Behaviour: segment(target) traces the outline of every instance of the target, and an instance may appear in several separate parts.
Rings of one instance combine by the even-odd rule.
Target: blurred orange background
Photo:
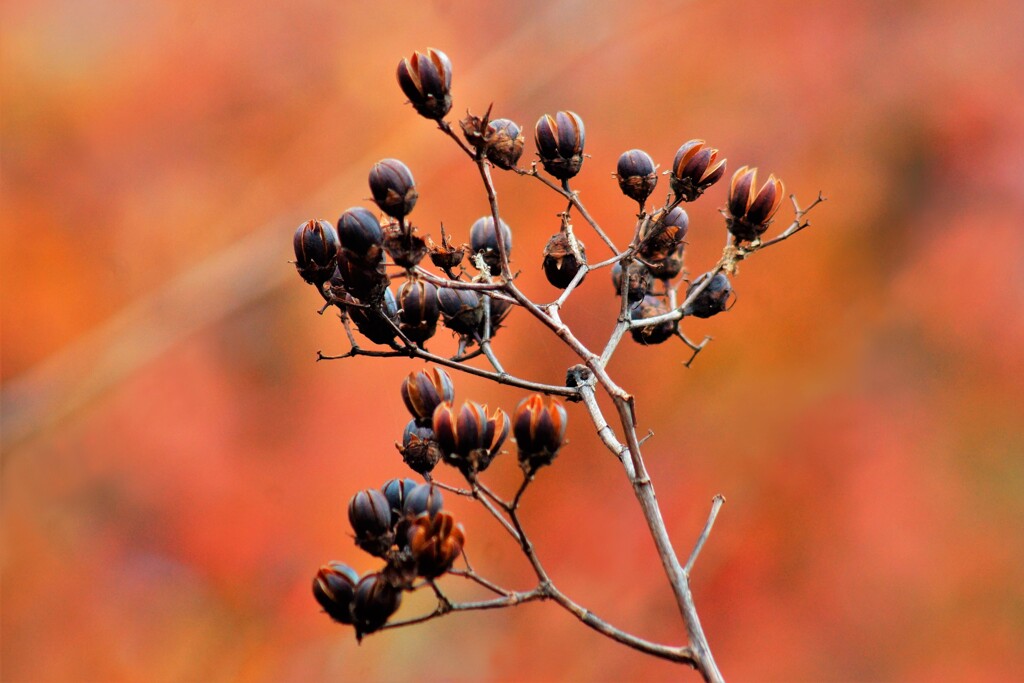
[[[727,679],[738,681],[1007,681],[1024,679],[1024,99],[1024,5],[1018,2],[715,2],[361,3],[14,0],[1,8],[3,509],[1,678],[5,681],[538,681],[699,680],[694,672],[637,654],[592,632],[551,604],[468,614],[370,636],[362,645],[318,610],[308,587],[318,565],[335,558],[369,572],[377,563],[352,545],[344,510],[352,492],[407,473],[392,445],[407,420],[397,392],[402,376],[423,364],[404,359],[315,362],[315,351],[347,351],[342,328],[288,263],[295,226],[367,202],[366,172],[377,159],[397,156],[411,166],[421,191],[413,221],[436,238],[441,221],[461,241],[487,206],[475,172],[452,144],[406,106],[393,76],[399,58],[433,45],[454,62],[454,112],[494,110],[530,130],[540,114],[569,107],[586,121],[588,161],[574,187],[611,236],[624,245],[636,210],[609,176],[621,151],[642,147],[666,169],[679,143],[700,136],[722,150],[732,170],[746,163],[778,174],[805,204],[822,189],[830,199],[810,216],[813,228],[743,264],[735,283],[740,300],[728,315],[683,324],[691,338],[715,337],[688,371],[681,343],[646,349],[625,340],[609,371],[636,397],[648,463],[675,543],[687,554],[717,492],[729,499],[695,570],[694,592],[713,651]],[[661,642],[682,642],[682,627],[627,481],[576,406],[570,408],[569,446],[526,496],[525,522],[559,587],[612,623]],[[536,182],[502,173],[497,182],[524,290],[544,302],[556,296],[539,271],[541,250],[564,205]],[[524,314],[515,312],[495,344],[506,366],[524,377],[558,383],[573,359]],[[528,567],[493,521],[451,495],[447,503],[467,526],[467,550],[480,572],[516,589],[531,586]],[[692,206],[687,268],[693,275],[715,263],[723,240],[724,181]],[[596,273],[570,302],[565,318],[586,342],[601,347],[617,307],[605,273]],[[458,374],[456,395],[512,409],[524,393]],[[508,454],[488,473],[495,488],[511,493],[520,474]],[[430,599],[416,596],[399,615],[430,610]],[[459,598],[477,594],[451,577],[443,582]],[[579,228],[593,255],[604,253],[596,237]]]

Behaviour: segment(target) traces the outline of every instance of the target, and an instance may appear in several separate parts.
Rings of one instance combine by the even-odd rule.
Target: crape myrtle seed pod
[[[488,417],[487,407],[471,401],[465,401],[458,410],[451,402],[442,403],[435,411],[433,418],[433,426],[435,437],[440,445],[445,462],[458,468],[465,476],[469,477],[485,470],[497,454],[509,431],[510,425],[508,416],[500,408]]]
[[[635,200],[642,206],[655,188],[658,180],[655,165],[650,155],[640,149],[634,149],[623,153],[618,159],[616,175],[620,189],[627,196]]]
[[[551,236],[544,249],[542,265],[546,278],[552,286],[561,289],[568,287],[586,261],[584,244],[569,233],[563,231]]]
[[[660,344],[673,336],[678,326],[678,320],[671,320],[654,325],[634,328],[630,330],[632,338],[638,343],[646,345]],[[637,320],[655,317],[670,312],[660,299],[650,296],[646,296],[631,312],[631,319]]]
[[[407,425],[403,433],[402,445],[396,444],[404,462],[413,470],[422,475],[427,475],[434,469],[442,454],[431,427],[422,425],[414,418]]]
[[[422,280],[410,280],[404,282],[398,292],[399,314],[399,329],[412,341],[419,343],[425,342],[435,334],[439,313],[436,288],[433,284]]]
[[[419,484],[411,478],[400,479],[396,478],[387,481],[382,485],[381,490],[387,499],[391,512],[391,522],[393,527],[403,515],[405,500],[409,492]]]
[[[536,471],[539,467],[550,464],[563,444],[567,425],[567,413],[561,402],[551,397],[546,398],[539,392],[524,399],[518,404],[513,417],[513,432],[518,450],[518,459],[523,470],[529,475]]]
[[[300,276],[307,282],[318,286],[329,280],[335,271],[340,242],[337,232],[329,222],[317,219],[307,221],[298,227],[294,234],[293,243],[296,260],[295,265]]]
[[[508,170],[515,168],[524,148],[525,140],[520,128],[516,123],[508,119],[497,119],[489,122],[483,134],[484,152],[488,160],[496,166],[503,169]]]
[[[729,215],[727,219],[727,228],[737,241],[755,241],[766,231],[785,196],[783,182],[770,174],[767,180],[756,192],[757,169],[743,166],[734,173],[731,183],[727,207]]]
[[[626,270],[626,276],[627,298],[629,302],[635,303],[643,299],[653,286],[653,276],[648,268],[640,262],[632,261]],[[611,273],[616,295],[621,294],[623,267],[621,261],[613,266]]]
[[[578,174],[584,159],[583,152],[585,140],[585,129],[582,119],[573,111],[560,111],[553,115],[545,114],[538,121],[535,127],[535,143],[542,163],[546,171],[553,176],[562,180],[567,180]]]
[[[452,74],[451,62],[444,53],[431,47],[425,54],[418,52],[400,62],[397,69],[397,78],[403,92],[418,113],[428,119],[441,120],[450,111],[452,102],[450,93]]]
[[[324,610],[334,621],[344,624],[353,624],[352,605],[356,587],[360,578],[354,569],[340,562],[332,561],[320,567],[312,584],[313,595]]]
[[[451,243],[450,235],[445,234],[443,224],[441,227],[441,245],[436,245],[429,236],[427,237],[428,253],[433,265],[447,271],[453,269],[459,265],[463,259],[466,251],[466,246],[454,247]]]
[[[648,269],[653,277],[662,280],[669,280],[679,275],[683,268],[685,249],[685,244],[680,243],[673,252],[666,256],[654,259],[646,258]]]
[[[440,287],[438,291],[438,302],[443,324],[456,333],[463,336],[472,336],[479,327],[484,315],[484,310],[481,297],[475,292],[471,290]]]
[[[414,518],[422,514],[433,516],[440,512],[443,506],[443,498],[441,490],[433,484],[420,484],[406,494],[403,512],[404,516]]]
[[[381,301],[377,308],[371,308],[360,306],[348,306],[346,309],[350,318],[360,332],[372,342],[376,344],[390,345],[397,335],[396,329],[398,324],[398,309],[396,300],[390,289],[385,289]]]
[[[337,229],[342,248],[367,265],[376,265],[382,256],[383,233],[379,221],[375,215],[363,207],[352,207],[343,212],[338,220]]]
[[[413,520],[407,533],[408,545],[411,552],[416,561],[417,571],[420,576],[429,579],[437,578],[449,570],[457,558],[461,555],[465,542],[465,531],[461,524],[457,524],[452,514],[445,512],[440,512],[432,517],[426,514],[421,514]]]
[[[409,411],[419,424],[429,426],[432,420],[433,412],[440,403],[454,400],[454,385],[450,377],[443,369],[431,367],[424,370],[410,373],[403,381],[400,390],[403,401]]]
[[[348,508],[349,520],[355,534],[356,545],[370,554],[383,557],[393,540],[391,532],[391,512],[388,500],[379,489],[365,489],[356,493],[350,500]]]
[[[688,305],[683,310],[684,315],[702,318],[708,318],[728,309],[728,301],[733,290],[730,281],[724,273],[717,273],[709,285]],[[707,278],[709,274],[704,274],[693,282],[687,289],[687,299]]]
[[[397,159],[385,159],[374,164],[369,175],[369,185],[374,201],[383,212],[396,219],[402,219],[412,211],[418,198],[414,180],[410,169],[401,161]]]
[[[500,255],[493,217],[485,216],[476,220],[470,228],[470,247],[473,253],[481,253],[492,274],[500,273]],[[502,219],[500,222],[502,237],[507,257],[511,262],[512,240],[512,233],[506,222]]]
[[[686,141],[679,149],[674,158],[670,179],[670,186],[677,197],[683,201],[692,202],[721,178],[725,171],[726,159],[718,159],[719,150],[708,147],[703,139]]]
[[[412,269],[420,262],[427,253],[428,249],[426,242],[420,237],[414,234],[415,228],[407,223],[401,224],[397,221],[392,221],[384,230],[384,248],[395,264],[406,269]]]
[[[642,259],[649,264],[649,268],[654,278],[669,279],[679,273],[682,267],[682,258],[684,241],[688,228],[688,216],[683,209],[676,207],[665,216],[657,218],[641,242],[639,254]]]
[[[388,619],[400,606],[402,594],[400,590],[392,586],[381,573],[372,573],[363,577],[356,586],[352,609],[357,638],[361,640],[363,636],[378,630],[385,625]]]

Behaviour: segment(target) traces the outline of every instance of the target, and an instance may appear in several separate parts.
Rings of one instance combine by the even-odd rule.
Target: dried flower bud
[[[670,320],[654,325],[632,328],[631,335],[635,342],[646,345],[660,344],[673,336],[678,328],[678,320]],[[668,313],[668,309],[659,298],[646,295],[643,300],[631,310],[631,320],[637,320],[651,318]]]
[[[381,489],[388,501],[391,511],[392,527],[403,517],[405,500],[410,492],[418,485],[416,481],[410,478],[400,479],[396,478],[385,482]]]
[[[402,594],[400,590],[392,586],[381,573],[372,573],[363,577],[356,586],[352,609],[357,638],[361,640],[363,636],[378,630],[385,625],[388,619],[400,607]]]
[[[483,134],[483,148],[487,159],[500,168],[507,170],[515,168],[518,161],[522,154],[525,141],[520,128],[516,123],[508,119],[497,119],[489,122]]]
[[[475,220],[470,230],[470,245],[472,252],[481,254],[492,274],[500,273],[500,255],[493,217],[485,216]],[[507,257],[511,262],[512,239],[512,233],[505,221],[500,221],[502,237]]]
[[[403,381],[401,387],[401,396],[407,408],[418,423],[427,426],[431,423],[433,412],[440,403],[454,400],[454,386],[450,377],[443,369],[431,367],[425,370],[410,373]]]
[[[437,302],[437,288],[431,283],[419,279],[405,281],[398,291],[399,313],[399,329],[412,341],[419,343],[425,342],[434,335],[439,314],[439,310]]]
[[[312,584],[313,594],[317,601],[328,615],[338,623],[347,624],[352,624],[354,620],[352,609],[356,586],[359,581],[359,575],[351,567],[339,562],[330,562],[321,566]]]
[[[337,232],[331,224],[323,220],[309,220],[298,227],[294,235],[293,242],[296,259],[296,268],[300,276],[307,282],[318,286],[329,280],[335,271],[340,242]]]
[[[383,233],[378,219],[368,210],[362,207],[352,207],[340,215],[337,228],[342,248],[351,253],[351,257],[355,258],[367,265],[376,265],[382,257]]]
[[[649,269],[642,263],[633,260],[626,270],[626,278],[627,300],[632,303],[640,301],[651,289],[654,279]],[[623,269],[621,261],[614,265],[611,272],[613,284],[617,295],[621,295]]]
[[[621,191],[627,196],[637,201],[642,206],[655,188],[658,180],[655,165],[650,155],[640,149],[634,149],[623,153],[619,158],[616,174]]]
[[[725,170],[726,159],[718,159],[718,150],[708,147],[704,140],[690,140],[682,145],[676,153],[671,171],[670,184],[673,191],[683,201],[694,201],[707,189],[721,178]]]
[[[484,316],[484,310],[481,297],[474,290],[456,289],[448,287],[440,287],[438,291],[438,301],[443,323],[447,327],[459,335],[471,337],[477,331]]]
[[[585,128],[582,120],[576,113],[569,111],[559,111],[554,116],[546,114],[539,119],[535,128],[535,142],[541,162],[548,173],[562,180],[567,180],[578,174],[584,159],[583,152],[585,140]]]
[[[688,305],[683,310],[684,315],[702,318],[709,318],[721,312],[728,310],[728,301],[733,291],[730,283],[726,275],[722,273],[718,273],[701,293]],[[695,280],[687,289],[687,299],[707,278],[709,274],[704,274]]]
[[[567,425],[567,413],[562,403],[551,397],[545,398],[542,394],[536,393],[522,400],[515,410],[513,420],[513,432],[518,448],[518,458],[521,466],[528,475],[536,471],[539,467],[550,464],[563,444]]]
[[[402,60],[398,66],[397,73],[398,81],[403,92],[420,115],[429,119],[442,120],[451,108],[451,96],[450,92],[452,75],[451,63],[445,53],[430,47],[425,54],[417,52],[411,57]]]
[[[497,454],[508,433],[510,426],[508,416],[498,408],[488,417],[486,407],[471,401],[465,401],[457,411],[451,402],[443,403],[434,411],[433,426],[435,437],[440,445],[445,462],[457,467],[468,477],[485,470]]]
[[[760,189],[755,192],[757,169],[743,166],[733,175],[727,206],[728,210],[727,225],[729,232],[739,241],[753,241],[759,238],[766,230],[784,198],[784,184],[772,174]]]
[[[560,289],[568,287],[586,261],[584,244],[571,233],[563,230],[550,238],[545,247],[543,254],[542,266],[549,283]]]
[[[372,168],[369,175],[369,185],[374,201],[383,212],[396,219],[402,219],[412,211],[418,198],[414,180],[411,171],[402,161],[395,159],[385,159],[376,163]]]
[[[378,307],[354,306],[347,306],[346,310],[350,318],[360,332],[373,343],[390,345],[397,335],[396,329],[398,324],[398,308],[396,300],[390,289],[385,288]]]
[[[461,524],[457,524],[451,514],[446,512],[440,512],[432,517],[424,514],[414,519],[408,531],[408,544],[411,552],[416,561],[418,574],[427,579],[437,578],[449,570],[456,559],[461,555],[465,542],[465,533]]]
[[[414,471],[422,475],[426,475],[430,473],[442,456],[440,448],[436,441],[431,427],[418,424],[415,419],[408,423],[403,433],[403,440],[401,445],[396,445],[405,463]]]
[[[424,514],[431,516],[438,514],[443,506],[443,498],[441,490],[433,484],[420,484],[407,493],[403,511],[404,516],[414,518]]]
[[[393,541],[391,530],[391,515],[390,506],[387,499],[379,489],[365,489],[355,494],[350,500],[348,508],[349,521],[355,533],[356,544],[365,551],[377,556],[383,556]]]
[[[441,227],[441,244],[437,245],[428,237],[427,239],[428,251],[431,261],[435,266],[444,270],[449,271],[459,265],[464,257],[466,249],[465,245],[458,247],[454,247],[451,243],[450,236],[446,234],[443,225]]]

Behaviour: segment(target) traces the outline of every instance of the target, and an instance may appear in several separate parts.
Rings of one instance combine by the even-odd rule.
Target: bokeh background
[[[610,371],[637,396],[649,464],[674,540],[687,553],[719,491],[729,499],[695,572],[694,589],[709,639],[726,677],[738,681],[1007,681],[1024,679],[1024,101],[1024,4],[1010,0],[902,2],[656,2],[420,3],[13,0],[0,9],[2,192],[2,680],[7,681],[541,681],[698,680],[693,672],[647,658],[598,636],[552,605],[459,616],[370,637],[361,645],[317,610],[308,586],[319,563],[340,558],[367,572],[377,564],[352,546],[344,510],[352,492],[404,473],[393,444],[406,420],[398,395],[400,379],[421,364],[403,359],[315,362],[315,353],[347,350],[340,326],[289,266],[291,234],[300,221],[367,204],[366,172],[376,159],[398,156],[410,165],[421,187],[415,222],[434,236],[441,222],[460,239],[487,208],[472,166],[404,102],[393,75],[400,57],[433,45],[453,60],[455,111],[494,109],[528,129],[541,113],[570,107],[586,120],[589,158],[576,185],[595,217],[623,244],[635,211],[609,175],[620,152],[640,146],[666,168],[680,142],[700,136],[724,151],[731,169],[747,163],[778,174],[805,204],[822,189],[830,199],[812,214],[812,229],[744,264],[735,282],[740,301],[729,314],[684,325],[688,335],[715,339],[688,371],[681,343],[646,350],[626,340]],[[525,521],[560,587],[605,618],[655,640],[679,642],[681,626],[626,481],[577,408],[570,409],[570,446],[528,494]],[[525,291],[544,301],[555,296],[539,272],[540,252],[562,203],[535,182],[502,174],[497,181]],[[495,342],[507,368],[554,383],[573,360],[525,316],[515,314]],[[528,568],[495,525],[464,501],[448,500],[468,528],[468,549],[478,570],[514,588],[530,586]],[[696,274],[716,260],[723,238],[724,182],[692,207],[688,269]],[[612,325],[615,303],[603,272],[575,297],[565,316],[583,339],[598,346]],[[512,409],[522,393],[459,375],[456,394]],[[493,486],[510,492],[518,480],[513,457],[493,467]],[[429,609],[429,600],[408,600],[402,616]],[[475,594],[449,578],[453,595]],[[582,230],[593,255],[602,246]]]

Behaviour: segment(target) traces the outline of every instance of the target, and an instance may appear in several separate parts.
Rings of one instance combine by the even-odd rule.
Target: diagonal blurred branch
[[[4,464],[13,451],[79,413],[94,400],[190,336],[293,280],[292,268],[281,258],[297,216],[305,213],[296,206],[260,226],[244,238],[168,281],[158,290],[131,303],[112,318],[31,369],[5,383],[0,394],[0,448]],[[489,81],[491,73],[524,70],[524,58],[541,60],[533,46],[547,41],[553,27],[561,26],[580,3],[574,0],[548,4],[545,12],[495,44],[477,60],[465,60],[474,66],[460,77],[465,92],[474,92]],[[348,169],[327,182],[302,204],[315,205],[328,203],[365,184],[365,170],[377,160],[376,151],[409,136],[414,126],[430,126],[410,111],[406,121],[348,165]],[[558,61],[543,61],[544,69],[531,69],[530,90],[536,91],[565,76],[576,60],[610,42],[623,26],[608,27],[606,33],[592,32],[585,39],[560,42]],[[309,134],[294,142],[290,154],[298,156],[320,137],[321,125],[311,125]],[[519,98],[529,99],[530,91],[522,91]],[[267,182],[255,182],[257,188],[265,187]],[[325,119],[322,126],[337,125]]]

